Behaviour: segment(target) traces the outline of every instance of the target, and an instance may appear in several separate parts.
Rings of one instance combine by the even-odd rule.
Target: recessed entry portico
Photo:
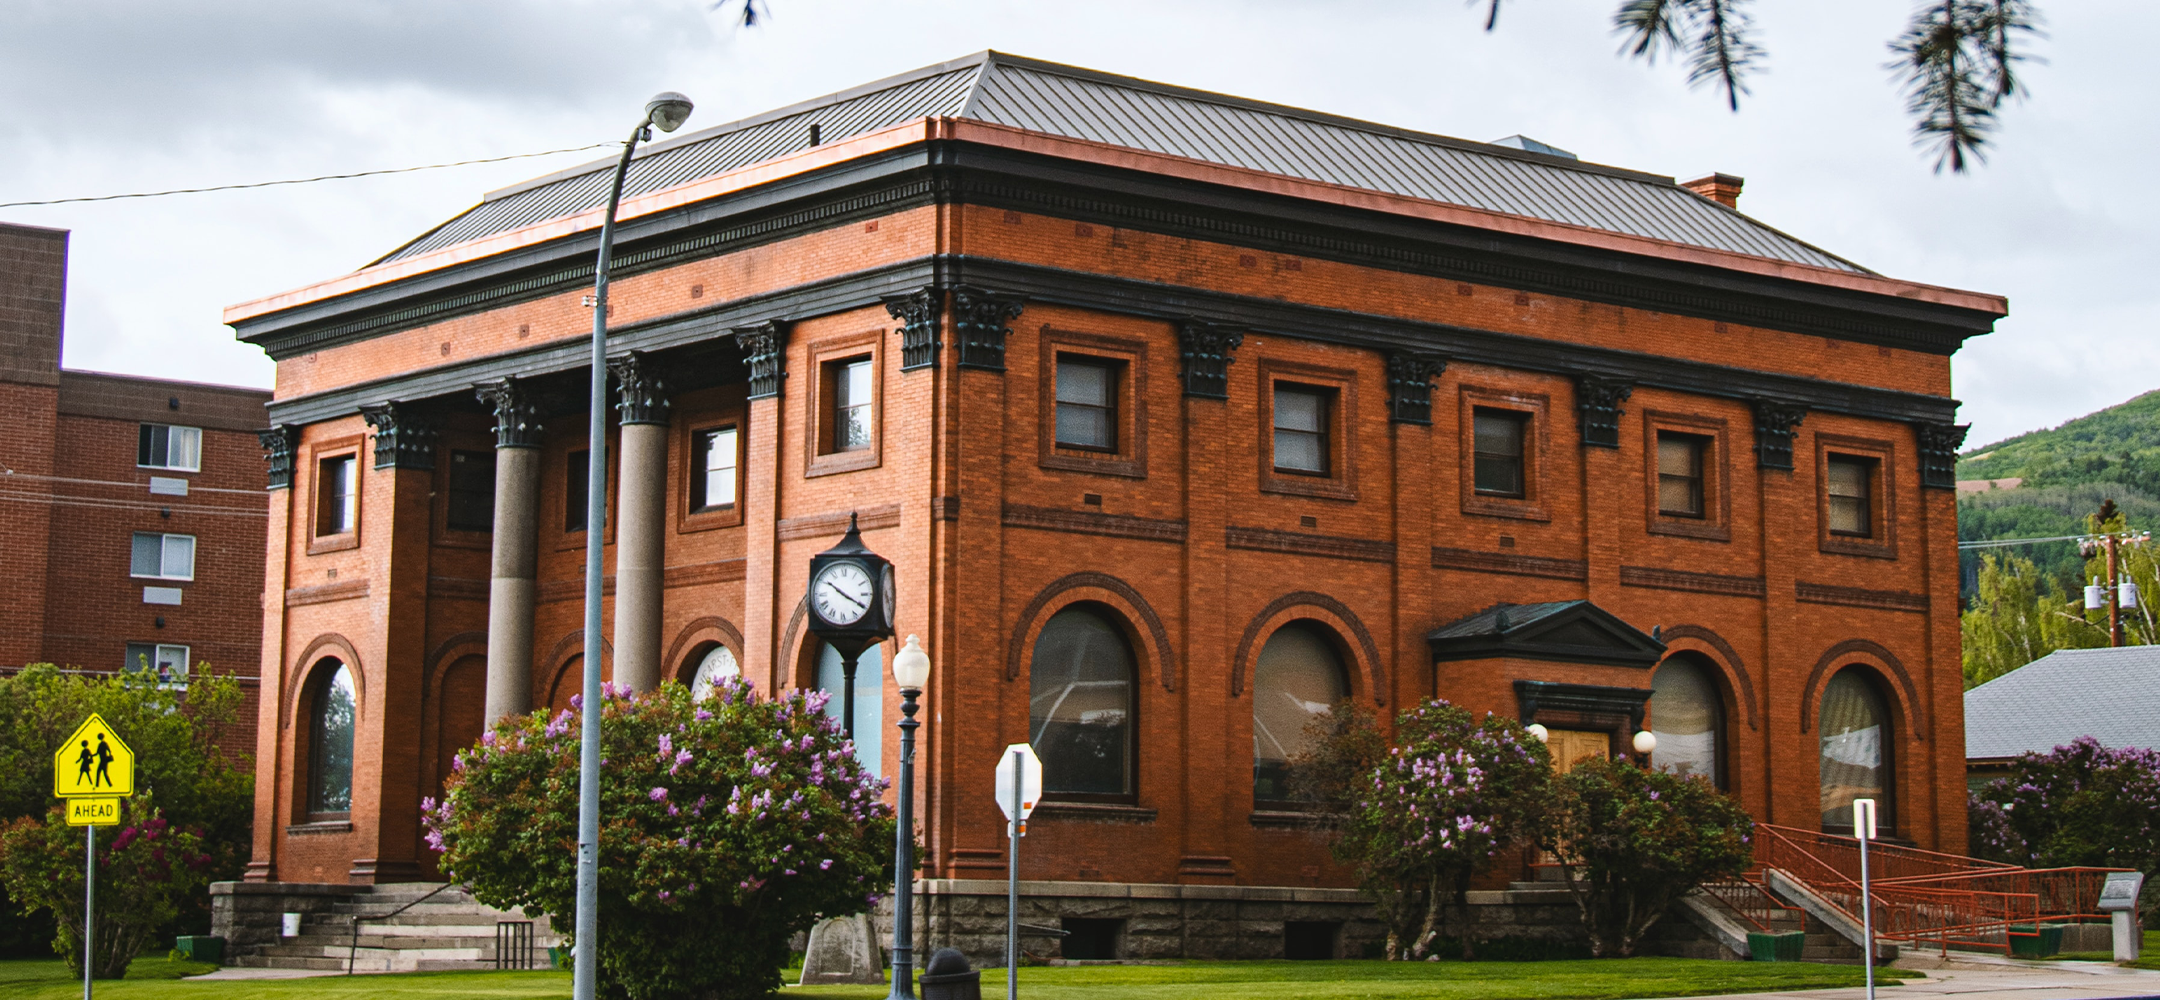
[[[1557,769],[1565,773],[1581,757],[1626,752],[1633,734],[1643,729],[1652,694],[1650,674],[1667,652],[1665,644],[1588,600],[1528,604],[1497,604],[1434,630],[1427,637],[1435,663],[1437,695],[1476,711],[1515,712],[1524,724],[1540,723],[1550,731],[1548,742]]]

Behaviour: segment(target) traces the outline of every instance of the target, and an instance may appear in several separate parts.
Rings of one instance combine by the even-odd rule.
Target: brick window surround
[[[580,482],[589,458],[584,425],[580,419],[576,437],[550,433],[540,473],[542,484],[540,492],[548,509],[542,513],[544,537],[553,536],[555,551],[582,549],[586,543],[586,531],[568,530],[570,505],[575,504],[581,509],[587,500],[583,488],[573,491],[569,487]],[[604,542],[612,545],[619,516],[620,443],[618,429],[610,428],[607,457],[609,477],[606,493],[607,517]]]
[[[1356,373],[1350,370],[1310,365],[1263,357],[1258,364],[1258,472],[1260,489],[1265,492],[1351,501],[1357,500],[1356,451],[1352,429],[1358,413]],[[1276,427],[1275,401],[1277,388],[1314,390],[1326,397],[1324,435],[1327,472],[1315,475],[1280,469],[1275,465]]]
[[[310,524],[308,554],[313,555],[359,548],[364,510],[364,483],[367,472],[360,455],[362,436],[352,435],[319,442],[309,449],[309,459],[296,470],[307,477],[309,485],[308,519]],[[332,484],[325,481],[325,474],[332,461],[349,461],[350,479],[347,484],[352,494],[348,530],[328,532],[322,530],[331,524],[327,505],[338,502],[331,492]]]
[[[680,471],[679,488],[673,491],[677,533],[690,533],[740,525],[743,521],[742,497],[745,486],[748,442],[749,438],[747,415],[741,402],[678,413],[677,427],[687,428],[676,435],[674,464]],[[710,435],[725,431],[734,431],[734,491],[726,497],[704,496],[706,441]]]
[[[818,341],[807,345],[809,374],[813,383],[803,397],[810,412],[805,416],[805,478],[876,468],[881,464],[883,423],[885,419],[883,329]],[[835,448],[839,379],[843,377],[848,364],[862,360],[870,362],[869,437],[867,446],[842,451]]]
[[[1818,510],[1818,547],[1824,553],[1886,559],[1897,559],[1897,467],[1895,445],[1885,440],[1817,434],[1815,438],[1816,501]],[[1831,531],[1831,461],[1835,458],[1868,465],[1867,489],[1868,533],[1860,536]]]
[[[1728,445],[1728,425],[1725,419],[1647,409],[1643,414],[1645,509],[1646,529],[1649,533],[1726,542],[1731,540],[1730,451]],[[1699,444],[1700,516],[1676,515],[1665,510],[1660,495],[1660,440],[1677,436]]]
[[[1461,510],[1464,514],[1549,522],[1552,518],[1545,504],[1545,473],[1548,463],[1549,395],[1524,393],[1465,384],[1459,389],[1459,473]],[[1479,409],[1516,415],[1523,422],[1522,449],[1522,497],[1510,497],[1479,493],[1476,488],[1476,416]]]
[[[495,450],[489,436],[471,432],[459,432],[446,429],[439,444],[435,468],[432,501],[435,544],[453,548],[492,549],[493,497],[495,485]],[[462,479],[467,489],[476,488],[481,471],[475,465],[484,467],[487,506],[484,527],[459,527],[451,524],[453,494]],[[479,513],[468,509],[467,514]]]
[[[1038,416],[1038,467],[1139,479],[1147,478],[1147,422],[1146,396],[1148,356],[1144,342],[1044,327],[1041,338]],[[1058,369],[1060,361],[1098,365],[1108,370],[1112,445],[1108,450],[1060,445],[1057,439]]]

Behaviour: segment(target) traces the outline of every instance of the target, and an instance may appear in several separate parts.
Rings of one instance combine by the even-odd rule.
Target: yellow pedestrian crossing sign
[[[64,798],[108,798],[133,796],[135,755],[100,717],[93,713],[56,751],[54,758],[54,795]]]

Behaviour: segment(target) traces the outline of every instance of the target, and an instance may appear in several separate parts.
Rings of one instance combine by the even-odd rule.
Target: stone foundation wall
[[[211,884],[212,935],[225,938],[227,960],[279,943],[283,913],[329,912],[334,905],[371,892],[371,885],[338,883],[218,882]]]

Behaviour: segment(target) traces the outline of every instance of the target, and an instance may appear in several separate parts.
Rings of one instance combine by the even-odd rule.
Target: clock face
[[[892,565],[888,564],[882,569],[881,594],[883,624],[888,630],[892,627],[895,607],[895,576]]]
[[[851,625],[862,619],[869,610],[872,601],[873,581],[861,566],[852,562],[841,562],[827,566],[812,583],[811,598],[820,616],[829,623],[843,626]]]

